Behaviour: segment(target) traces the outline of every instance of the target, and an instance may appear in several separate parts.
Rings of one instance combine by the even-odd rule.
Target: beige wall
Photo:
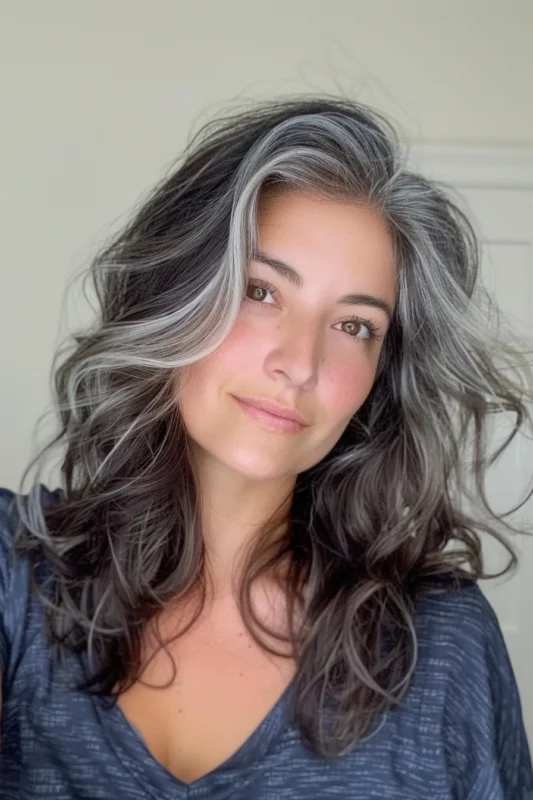
[[[48,402],[48,372],[59,329],[66,279],[81,268],[100,239],[178,153],[191,126],[234,95],[257,96],[301,90],[334,90],[336,86],[388,113],[413,140],[533,145],[533,2],[529,0],[367,0],[224,0],[185,2],[181,0],[16,0],[0,0],[2,117],[2,206],[0,322],[2,379],[0,485],[14,487],[29,455],[33,424]],[[70,300],[69,315],[60,325],[75,324],[87,311],[74,309]]]

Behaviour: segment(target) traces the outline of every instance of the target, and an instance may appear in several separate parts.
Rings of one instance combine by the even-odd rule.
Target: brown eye
[[[275,287],[263,281],[256,280],[248,282],[246,293],[247,299],[257,303],[259,305],[271,305],[273,302],[265,302],[265,294],[270,295],[274,298],[276,297],[277,291]]]
[[[254,300],[258,300],[258,301],[262,299],[262,293],[266,291],[263,287],[256,286],[252,286],[251,289],[252,297]]]
[[[379,326],[371,320],[353,317],[338,324],[342,327],[344,332],[350,336],[355,341],[375,341],[383,338],[379,332]],[[366,329],[366,333],[363,336],[359,335],[362,329]]]
[[[357,324],[352,321],[348,321],[348,322],[342,324],[345,326],[345,331],[350,334],[355,333],[356,331],[356,325]],[[361,323],[356,323],[359,324]]]

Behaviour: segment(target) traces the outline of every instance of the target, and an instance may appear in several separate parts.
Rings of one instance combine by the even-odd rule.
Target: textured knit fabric
[[[42,604],[29,591],[28,563],[13,557],[12,547],[17,515],[13,492],[0,488],[0,667],[3,673],[2,749],[0,759],[0,797],[4,800],[29,800],[33,798],[131,800],[323,800],[368,800],[372,798],[406,800],[524,800],[533,798],[533,774],[516,681],[496,614],[475,582],[442,596],[418,596],[415,621],[419,645],[417,664],[408,693],[399,708],[382,715],[376,731],[347,755],[328,761],[314,755],[303,745],[290,711],[292,684],[248,740],[224,764],[188,786],[174,777],[152,757],[141,737],[118,708],[69,688],[73,682],[88,674],[85,656],[74,657],[63,667],[56,666],[45,643]],[[39,483],[44,504],[58,496]]]

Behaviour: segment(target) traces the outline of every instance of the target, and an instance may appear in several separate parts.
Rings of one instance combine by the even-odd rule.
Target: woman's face
[[[312,195],[289,192],[264,197],[259,207],[258,224],[259,254],[249,265],[249,285],[237,319],[231,331],[215,352],[193,365],[177,402],[196,455],[254,480],[288,479],[320,462],[338,441],[349,421],[367,398],[374,381],[380,353],[390,321],[386,311],[364,302],[339,302],[344,295],[362,294],[377,297],[393,309],[396,301],[392,242],[384,221],[373,211],[356,205],[327,200]],[[307,424],[291,432],[277,431],[250,415],[235,397],[266,399],[301,413]],[[288,265],[279,269],[262,261],[263,257]],[[370,335],[374,328],[379,339],[373,340]]]

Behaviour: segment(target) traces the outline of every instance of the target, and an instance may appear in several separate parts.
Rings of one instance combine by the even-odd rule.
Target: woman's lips
[[[296,421],[280,417],[250,404],[234,396],[236,402],[243,411],[245,413],[262,427],[273,432],[282,433],[295,433],[303,430],[305,426]]]

